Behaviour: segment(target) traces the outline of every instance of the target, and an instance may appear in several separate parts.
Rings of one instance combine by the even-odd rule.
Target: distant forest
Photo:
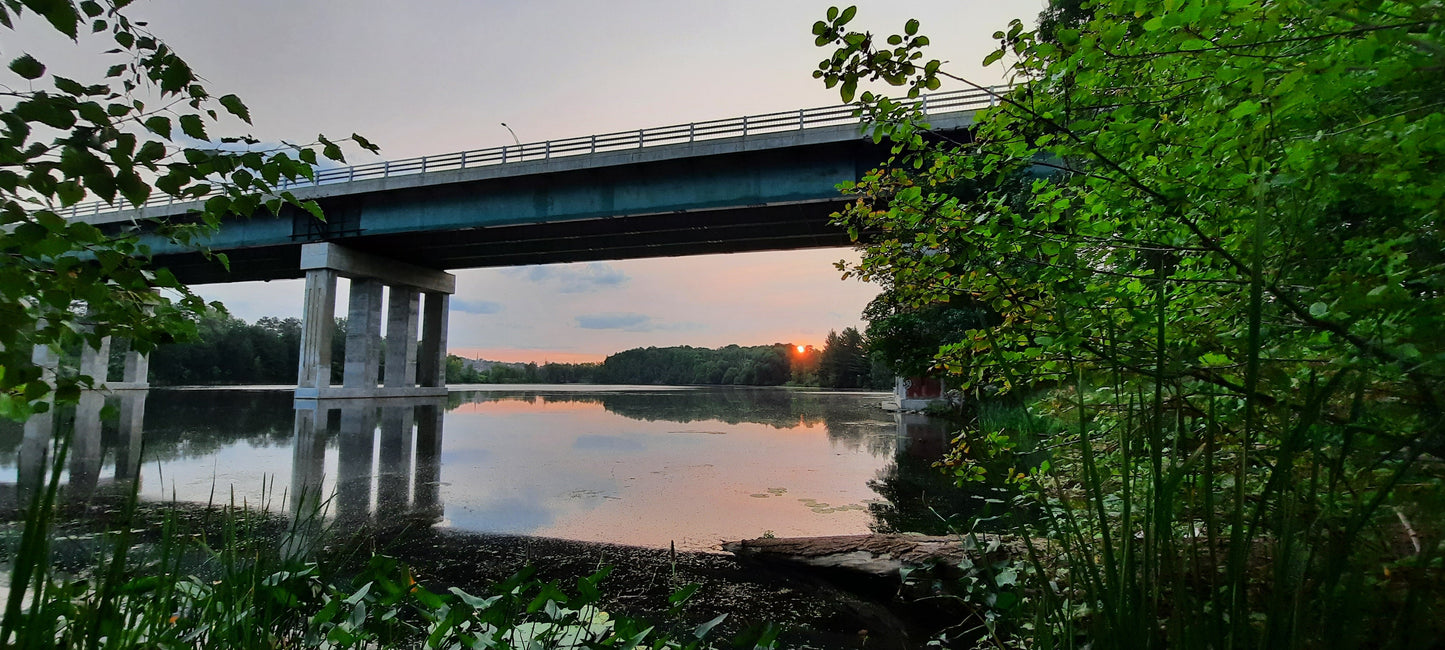
[[[570,383],[680,385],[819,386],[841,388],[890,388],[894,375],[873,359],[864,336],[852,327],[839,332],[830,332],[822,349],[783,343],[758,346],[731,345],[715,349],[687,346],[635,348],[610,355],[602,363],[564,363],[526,364],[482,363],[449,354],[446,370],[447,383]],[[295,384],[302,324],[298,318],[263,318],[252,324],[218,312],[201,320],[197,340],[160,346],[151,354],[151,383],[157,385]],[[346,319],[336,319],[332,340],[332,381],[340,383],[346,332]]]

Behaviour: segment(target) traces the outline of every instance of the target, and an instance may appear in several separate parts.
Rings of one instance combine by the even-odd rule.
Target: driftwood
[[[882,534],[787,538],[760,538],[723,543],[722,548],[741,559],[760,562],[840,571],[896,581],[901,580],[904,569],[951,574],[961,563],[998,560],[1007,557],[1023,557],[1021,549],[997,536],[962,537]]]

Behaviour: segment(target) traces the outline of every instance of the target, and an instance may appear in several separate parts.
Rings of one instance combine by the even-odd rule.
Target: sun
[[[806,350],[806,346],[802,345],[797,345],[796,348],[797,352],[800,354],[804,353]]]

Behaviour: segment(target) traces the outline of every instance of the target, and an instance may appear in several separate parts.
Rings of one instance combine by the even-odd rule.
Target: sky
[[[254,122],[246,131],[263,141],[311,142],[318,132],[341,137],[358,132],[382,147],[381,158],[353,151],[349,162],[361,163],[511,144],[504,122],[527,142],[837,104],[839,97],[810,74],[831,51],[815,47],[810,29],[831,3],[811,0],[442,1],[322,0],[141,0],[128,10],[186,59],[215,95],[238,93],[248,105]],[[833,263],[858,255],[847,248],[456,271],[458,291],[453,298],[448,340],[452,353],[504,361],[596,361],[613,352],[640,346],[794,343],[820,345],[829,330],[862,326],[861,311],[878,288],[841,277]],[[1031,23],[1045,0],[864,0],[852,25],[879,34],[897,33],[908,18],[918,18],[932,43],[928,56],[945,61],[945,70],[983,84],[1001,83],[1002,70],[979,65],[995,44],[990,35],[1015,17]],[[83,39],[79,46],[44,39],[40,25],[23,23],[0,51],[8,59],[30,50],[53,68],[82,80],[98,78],[111,62],[96,55],[110,43]],[[222,302],[239,318],[300,316],[302,297],[300,280],[199,286],[198,294]],[[345,314],[345,283],[337,313]]]

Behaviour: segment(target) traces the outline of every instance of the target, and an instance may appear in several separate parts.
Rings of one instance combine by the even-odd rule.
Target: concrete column
[[[376,406],[363,406],[349,406],[341,409],[341,428],[338,444],[338,467],[336,487],[336,515],[338,520],[348,523],[362,523],[370,517],[376,419]]]
[[[343,383],[344,387],[375,389],[379,380],[381,345],[382,283],[374,279],[357,278],[352,280],[349,302]]]
[[[115,472],[116,480],[128,480],[138,478],[142,457],[143,425],[145,402],[148,392],[143,391],[123,391],[120,398],[120,413],[118,431],[118,445]]]
[[[352,289],[343,387],[333,389],[328,384],[306,379],[315,362],[307,362],[307,351],[303,348],[302,378],[295,393],[298,399],[349,397],[435,395],[444,392],[444,368],[448,296],[455,291],[455,277],[448,273],[378,256],[329,243],[314,243],[302,245],[300,267],[308,273],[308,290],[312,285],[313,273],[328,272],[329,286],[317,279],[315,284],[333,287],[328,295],[334,298],[334,279],[338,276],[352,279]],[[381,286],[392,287],[388,334],[388,371],[383,388],[377,388],[380,357]],[[432,345],[430,358],[410,352],[416,347],[417,291],[428,293],[425,308],[431,319],[424,318],[423,336]],[[316,345],[312,357],[319,357],[329,346]],[[308,296],[308,305],[325,303],[334,310],[334,303],[313,299]],[[317,371],[315,379],[323,379],[323,374]]]
[[[419,308],[419,293],[415,288],[397,285],[393,285],[388,288],[389,293],[387,311],[386,355],[384,386],[411,388],[416,385]]]
[[[134,350],[130,350],[126,352],[122,381],[133,387],[141,387],[148,386],[148,355],[140,353]]]
[[[416,424],[416,442],[413,496],[413,512],[432,520],[439,520],[444,513],[440,498],[440,456],[442,445],[442,431],[445,408],[439,405],[423,405],[417,407],[415,412]]]
[[[102,388],[108,379],[109,353],[111,340],[108,336],[102,338],[98,347],[93,348],[87,345],[81,351],[80,374],[90,376],[93,381],[93,388]]]
[[[331,340],[334,327],[336,285],[338,274],[333,269],[312,269],[306,271],[306,282],[304,300],[298,376],[298,389],[321,389],[329,386],[331,373]]]
[[[449,302],[449,294],[434,292],[426,292],[422,324],[422,337],[420,357],[418,361],[418,381],[422,387],[445,387],[445,368],[447,352],[447,333]]]
[[[405,513],[410,508],[410,501],[413,430],[415,406],[382,406],[377,487],[378,501],[377,506],[378,524],[387,525],[394,518]]]

